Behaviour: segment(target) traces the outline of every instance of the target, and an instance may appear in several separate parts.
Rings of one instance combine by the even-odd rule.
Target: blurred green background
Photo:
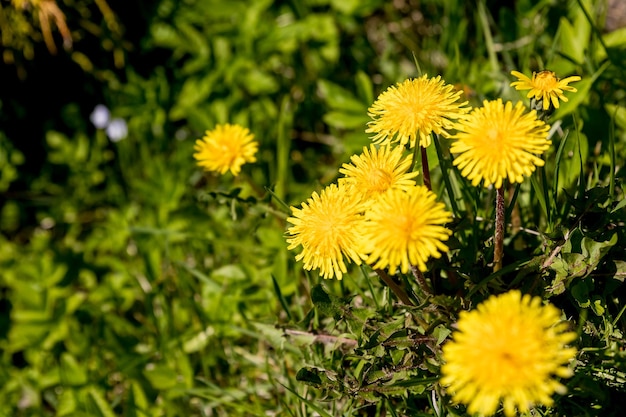
[[[426,394],[386,402],[384,393],[359,399],[322,393],[320,406],[309,401],[309,386],[296,381],[298,369],[316,363],[315,355],[334,357],[325,347],[309,349],[310,339],[285,341],[283,325],[307,331],[330,324],[312,308],[310,292],[319,277],[306,274],[287,251],[284,237],[286,210],[278,201],[295,206],[336,178],[338,167],[371,141],[364,132],[368,108],[379,93],[394,83],[422,73],[439,75],[465,92],[472,106],[496,97],[517,101],[524,96],[509,87],[514,69],[527,73],[548,68],[562,77],[574,74],[584,77],[555,117],[577,127],[578,140],[566,143],[562,167],[557,169],[560,186],[575,190],[579,176],[598,186],[621,183],[626,152],[625,23],[622,3],[602,1],[322,0],[160,0],[156,1],[0,0],[1,49],[0,87],[0,416],[74,416],[385,415],[383,404],[401,403],[398,413],[428,409]],[[208,129],[226,121],[249,127],[260,144],[257,164],[247,165],[237,178],[202,173],[193,160],[193,143]],[[128,127],[120,141],[90,119],[99,104]],[[622,388],[588,389],[586,399],[611,410]],[[360,278],[324,283],[337,295],[359,294],[367,284]],[[380,283],[370,291],[383,295]]]

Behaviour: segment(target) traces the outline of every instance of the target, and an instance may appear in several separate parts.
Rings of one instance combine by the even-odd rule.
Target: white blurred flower
[[[106,133],[110,140],[114,142],[120,141],[126,138],[128,133],[128,129],[125,120],[118,118],[113,118],[107,126],[106,129]]]
[[[102,129],[106,128],[109,123],[110,117],[110,113],[108,109],[105,105],[97,104],[90,116],[90,120],[97,129]]]

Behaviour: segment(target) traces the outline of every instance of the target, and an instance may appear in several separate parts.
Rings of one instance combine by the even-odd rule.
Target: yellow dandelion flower
[[[348,272],[343,257],[349,258],[357,264],[361,264],[361,257],[357,251],[358,235],[362,218],[362,206],[360,198],[356,194],[348,192],[347,188],[341,185],[331,184],[320,193],[314,192],[307,202],[302,203],[302,209],[291,207],[293,216],[287,219],[293,226],[287,230],[290,237],[286,239],[289,244],[288,249],[292,250],[301,245],[303,250],[295,257],[296,261],[303,260],[305,270],[319,269],[319,274],[326,279],[335,277],[342,280],[342,274]]]
[[[214,130],[207,130],[204,137],[196,141],[194,148],[196,152],[194,155],[198,165],[208,171],[218,172],[223,175],[229,170],[234,176],[238,175],[243,164],[256,161],[255,155],[258,149],[258,142],[254,141],[254,136],[247,128],[237,125],[225,124],[223,125],[217,125]]]
[[[372,144],[369,149],[364,146],[362,154],[351,156],[351,164],[344,164],[338,171],[346,176],[339,181],[344,183],[360,194],[364,201],[373,201],[376,197],[390,189],[401,188],[405,189],[415,185],[413,178],[417,176],[419,172],[406,172],[411,168],[412,154],[403,159],[403,147],[396,147],[384,146],[378,149]]]
[[[376,204],[371,206],[365,213],[365,221],[362,228],[362,251],[369,255],[366,261],[376,269],[389,267],[389,273],[394,274],[398,268],[404,273],[408,272],[410,265],[415,265],[422,271],[426,270],[426,262],[430,257],[439,258],[448,248],[443,242],[447,240],[452,232],[443,226],[452,219],[451,213],[447,212],[444,205],[436,201],[436,196],[424,186],[417,185],[407,189],[393,189],[381,195]]]
[[[443,346],[443,358],[445,362],[441,369],[442,375],[441,382],[452,395],[454,401],[468,405],[468,414],[493,415],[502,401],[506,417],[516,415],[516,409],[521,413],[527,413],[533,405],[549,406],[553,404],[552,394],[557,393],[563,394],[566,389],[554,377],[570,377],[573,373],[566,365],[576,355],[576,349],[565,346],[577,338],[577,334],[568,330],[568,323],[560,320],[561,311],[550,304],[543,306],[540,298],[522,294],[517,289],[503,294],[491,297],[474,310],[461,312],[453,338]]]
[[[415,147],[416,142],[423,147],[429,146],[431,142],[430,134],[433,132],[449,138],[448,130],[452,127],[452,120],[457,119],[469,111],[469,107],[465,107],[468,102],[458,102],[463,91],[455,91],[454,86],[445,83],[440,76],[429,78],[424,75],[416,79],[409,79],[390,87],[378,97],[368,111],[369,116],[374,119],[368,123],[367,133],[375,133],[372,139],[375,143],[388,144],[398,141],[402,147],[408,143],[411,148]]]
[[[535,110],[526,113],[523,104],[519,101],[514,107],[510,101],[503,105],[501,98],[493,101],[484,101],[483,107],[475,108],[466,119],[459,121],[455,126],[457,132],[450,151],[457,155],[452,163],[461,169],[461,174],[470,180],[475,187],[483,180],[485,188],[494,183],[496,188],[500,188],[507,177],[512,182],[522,182],[524,177],[529,175],[534,171],[536,166],[544,166],[544,161],[538,156],[550,146],[548,135],[549,126],[537,118]]]
[[[568,99],[563,93],[564,91],[577,92],[577,89],[568,85],[569,83],[582,80],[580,76],[572,76],[559,80],[553,71],[546,70],[539,72],[533,72],[532,79],[517,71],[511,71],[512,75],[518,78],[518,81],[514,81],[510,85],[514,87],[518,90],[530,90],[526,98],[533,98],[537,101],[542,100],[542,107],[544,111],[549,109],[550,105],[557,109],[559,108],[559,99],[566,103]]]

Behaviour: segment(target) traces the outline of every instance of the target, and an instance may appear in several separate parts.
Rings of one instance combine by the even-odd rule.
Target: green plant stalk
[[[433,133],[433,140],[442,172],[442,178],[444,182],[445,187],[448,194],[450,205],[452,209],[454,215],[458,217],[460,214],[452,186],[449,174],[451,170],[447,159],[443,155],[440,142],[438,141],[438,137]]]
[[[420,148],[422,165],[423,179],[424,187],[425,185],[428,189],[432,191],[430,174],[428,161],[426,147],[419,145]]]
[[[483,30],[483,34],[488,54],[489,62],[493,71],[498,73],[500,67],[495,50],[494,44],[493,37],[490,30],[489,19],[487,13],[486,2],[484,0],[478,2],[478,14],[481,25]]]
[[[285,200],[287,184],[288,184],[288,170],[290,141],[287,133],[290,129],[292,115],[290,107],[289,97],[285,95],[282,100],[277,129],[276,154],[277,167],[276,176],[275,195],[281,200]]]
[[[360,268],[360,269],[368,285],[369,291],[370,289],[371,296],[375,304],[377,309],[379,309],[380,305],[376,296],[368,271],[365,266],[361,263]]]
[[[569,137],[569,131],[567,131],[561,140],[555,156],[554,182],[553,195],[556,202],[557,200],[559,188],[559,172],[561,164],[564,149],[566,144]]]
[[[611,201],[615,201],[615,181],[616,163],[615,140],[615,123],[617,110],[617,106],[615,112],[615,113],[611,119],[611,124],[609,134],[609,143],[610,165],[610,172],[609,193]]]
[[[505,207],[504,198],[504,186],[500,186],[496,191],[496,204],[495,223],[494,246],[494,254],[493,271],[495,272],[499,271],[502,267],[503,250],[504,232]]]
[[[554,202],[555,201],[551,200],[549,192],[550,188],[548,184],[546,173],[544,167],[539,167],[538,170],[540,173],[542,184],[542,190],[544,195],[544,199],[546,203],[546,213],[548,226],[548,230],[553,230],[553,212]]]

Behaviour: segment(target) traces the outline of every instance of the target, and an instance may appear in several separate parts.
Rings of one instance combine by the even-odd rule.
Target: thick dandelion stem
[[[494,246],[494,254],[493,271],[495,272],[499,271],[502,267],[503,250],[505,213],[504,191],[504,187],[502,186],[496,190],[496,204],[495,223]]]
[[[393,280],[387,273],[387,272],[381,269],[373,269],[376,273],[394,293],[400,300],[403,303],[407,305],[415,305],[410,299],[405,291],[397,284]]]
[[[417,266],[411,264],[410,268],[412,273],[416,279],[418,283],[420,288],[424,293],[428,295],[432,295],[433,291],[430,289],[429,285],[424,276]]]
[[[422,166],[423,176],[423,180],[424,186],[425,186],[430,190],[432,190],[431,185],[431,181],[429,169],[426,147],[419,145],[420,146]]]

